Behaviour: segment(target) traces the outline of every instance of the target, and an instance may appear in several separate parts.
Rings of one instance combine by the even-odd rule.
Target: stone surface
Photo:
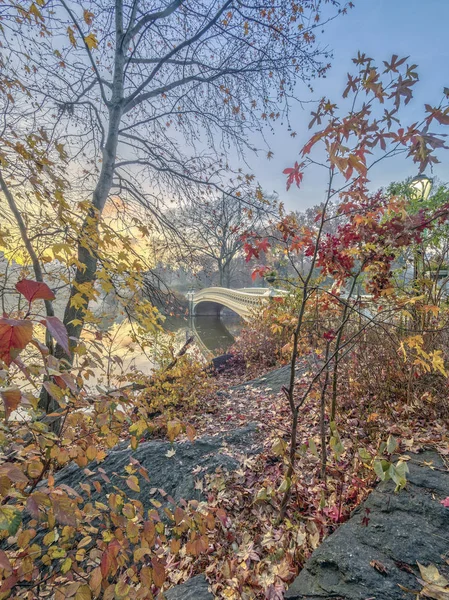
[[[413,595],[402,590],[399,585],[412,590],[421,589],[416,577],[418,573],[417,561],[424,565],[435,564],[442,574],[449,575],[449,567],[446,561],[449,553],[449,510],[439,502],[449,495],[449,473],[438,454],[427,451],[422,453],[410,455],[408,481],[406,489],[396,494],[392,482],[381,483],[353,514],[348,522],[339,527],[314,553],[285,595],[286,600],[412,600]],[[386,568],[387,572],[383,574],[373,567],[373,561],[377,561]],[[363,516],[368,516],[369,520],[367,527],[362,524]]]
[[[103,491],[98,495],[93,489],[93,498],[97,498],[113,491],[113,485],[124,490],[130,498],[137,498],[143,503],[145,508],[150,508],[150,498],[164,499],[158,494],[149,490],[160,489],[177,501],[182,498],[188,500],[201,498],[201,492],[195,488],[195,480],[218,469],[233,470],[239,465],[239,461],[225,452],[227,447],[235,454],[251,452],[256,425],[250,425],[244,428],[219,436],[211,436],[200,438],[192,442],[173,443],[158,441],[142,442],[135,451],[122,445],[110,452],[102,463],[89,465],[88,469],[81,468],[74,464],[70,464],[59,472],[56,478],[58,484],[65,484],[79,491],[79,483],[91,483],[96,480],[100,481]],[[125,483],[125,467],[130,463],[130,459],[136,459],[148,472],[150,481],[139,478],[140,492],[132,492]],[[97,468],[102,469],[110,479],[110,483],[105,482]],[[174,450],[175,454],[171,456],[166,454]]]
[[[214,597],[208,589],[208,583],[203,575],[198,575],[184,583],[176,586],[164,593],[165,600],[213,600]]]
[[[288,386],[290,382],[290,365],[286,365],[286,366],[273,370],[257,378],[235,386],[234,389],[244,389],[248,387],[269,391],[275,394],[281,391],[283,386]],[[311,366],[308,364],[316,361],[312,356],[310,359],[303,359],[303,363],[298,363],[296,367],[296,376],[301,378],[301,374]]]
[[[219,373],[223,372],[230,368],[231,368],[233,359],[234,358],[232,354],[227,353],[216,357],[211,360],[211,368],[213,372]]]

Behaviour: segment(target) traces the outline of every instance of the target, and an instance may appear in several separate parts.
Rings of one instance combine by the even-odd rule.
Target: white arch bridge
[[[235,312],[244,319],[248,319],[255,310],[265,303],[271,298],[282,297],[288,293],[282,290],[262,288],[244,288],[235,290],[221,287],[210,287],[194,292],[188,292],[190,314],[193,316],[219,316],[222,309],[225,307]]]

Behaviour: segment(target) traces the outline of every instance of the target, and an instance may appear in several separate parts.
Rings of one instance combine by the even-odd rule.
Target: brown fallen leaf
[[[420,593],[420,597],[424,597],[429,598],[433,600],[449,600],[449,587],[443,587],[432,584],[425,584],[425,586]]]
[[[387,569],[380,561],[376,560],[372,560],[370,563],[370,567],[371,566],[379,572],[384,575],[386,575],[388,574],[388,570]]]

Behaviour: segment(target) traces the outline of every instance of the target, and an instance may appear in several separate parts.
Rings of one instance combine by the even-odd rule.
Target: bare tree
[[[226,194],[222,194],[218,198],[198,204],[194,203],[187,206],[178,215],[178,228],[185,230],[192,260],[201,262],[206,258],[214,265],[218,274],[219,286],[231,288],[232,268],[233,262],[244,246],[244,233],[249,232],[261,232],[268,212],[268,206],[260,202],[240,198]]]

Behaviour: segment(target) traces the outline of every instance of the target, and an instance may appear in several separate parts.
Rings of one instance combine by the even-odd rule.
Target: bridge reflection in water
[[[249,319],[257,310],[271,299],[284,296],[286,291],[263,288],[244,288],[236,290],[219,287],[211,287],[196,291],[191,290],[187,295],[189,303],[190,327],[198,345],[206,357],[210,358],[217,355],[218,351],[226,352],[232,344],[236,333],[241,329],[243,321]],[[228,316],[229,312],[235,316],[234,320]]]
[[[239,334],[244,322],[238,315],[223,311],[222,317],[212,316],[197,316],[193,318],[168,317],[164,323],[164,329],[176,333],[179,344],[182,345],[187,337],[194,335],[196,344],[206,359],[210,359],[227,352],[234,342],[235,337]]]
[[[208,358],[212,358],[228,351],[232,345],[243,324],[243,320],[236,315],[229,316],[227,315],[221,318],[216,316],[199,316],[195,317],[190,320],[190,330],[194,333],[196,342],[203,354]]]

